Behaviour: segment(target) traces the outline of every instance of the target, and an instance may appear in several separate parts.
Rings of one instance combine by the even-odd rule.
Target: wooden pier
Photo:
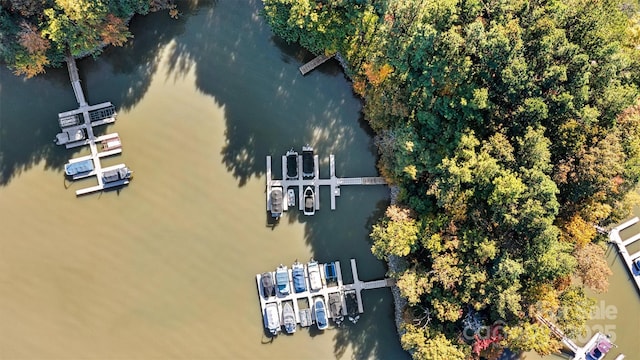
[[[277,289],[275,296],[266,297],[261,284],[262,274],[256,274],[256,280],[261,310],[261,314],[264,315],[267,304],[276,303],[279,312],[281,318],[283,303],[290,300],[293,304],[296,321],[300,326],[304,327],[311,326],[314,322],[306,308],[300,308],[297,300],[306,300],[309,305],[309,309],[312,309],[313,299],[317,297],[322,297],[327,305],[328,303],[329,294],[338,293],[342,301],[342,315],[347,317],[347,306],[344,294],[345,291],[355,291],[357,299],[358,313],[360,314],[364,312],[361,294],[362,290],[375,289],[393,286],[393,279],[385,279],[366,282],[361,281],[358,276],[356,260],[351,258],[350,262],[354,283],[350,284],[343,284],[342,273],[339,260],[335,262],[335,270],[337,278],[336,283],[329,285],[325,276],[325,268],[326,264],[320,264],[320,274],[323,286],[322,288],[316,291],[311,290],[310,282],[306,264],[305,265],[305,275],[306,291],[295,293],[294,288],[292,270],[289,266],[289,281],[290,293],[287,295],[280,294]],[[272,274],[272,278],[275,279],[275,270]]]
[[[95,105],[88,105],[83,93],[75,60],[72,56],[67,56],[66,60],[70,78],[79,107],[80,108],[57,114],[62,133],[58,134],[57,139],[65,139],[63,143],[67,149],[88,145],[92,155],[71,159],[68,164],[84,161],[91,159],[93,164],[93,170],[73,175],[72,179],[77,180],[93,176],[97,177],[98,185],[75,191],[77,196],[129,184],[129,177],[106,182],[104,175],[115,170],[125,170],[130,177],[130,173],[124,164],[102,168],[100,159],[104,157],[119,154],[123,151],[120,147],[103,151],[98,150],[98,144],[114,139],[120,140],[117,133],[96,137],[93,131],[94,127],[115,122],[116,113],[115,108],[109,101]],[[81,137],[78,141],[75,137],[77,133]]]
[[[281,187],[285,193],[289,187],[297,187],[297,201],[299,210],[304,210],[304,188],[311,185],[314,189],[315,210],[320,210],[319,195],[319,190],[320,186],[329,186],[331,190],[331,202],[330,206],[331,210],[335,210],[336,206],[336,198],[341,195],[340,186],[357,185],[385,185],[386,181],[381,177],[337,178],[335,172],[335,158],[332,153],[329,158],[330,168],[329,179],[321,179],[319,176],[319,160],[318,155],[314,155],[314,174],[312,178],[305,179],[301,174],[303,165],[302,155],[298,155],[298,178],[294,179],[287,179],[286,173],[287,169],[287,163],[286,155],[282,157],[282,179],[273,179],[271,155],[266,157],[266,181],[267,190],[266,195],[267,211],[271,210],[269,198],[273,187]],[[288,211],[288,201],[284,201],[284,211]]]
[[[331,58],[335,55],[327,56],[323,55],[319,55],[310,61],[299,67],[299,71],[300,71],[302,75],[305,75]]]
[[[640,239],[640,234],[634,235],[623,241],[619,233],[623,230],[632,226],[640,221],[639,217],[636,217],[615,227],[609,232],[609,241],[616,245],[621,256],[636,286],[637,291],[640,293],[640,269],[634,269],[633,262],[640,258],[640,251],[632,254],[629,254],[627,247]]]
[[[581,347],[576,344],[570,339],[554,324],[540,315],[535,315],[536,319],[541,323],[547,326],[551,331],[553,335],[560,339],[563,344],[574,354],[573,360],[587,360],[587,353],[595,346],[597,341],[605,335],[598,332],[583,346]],[[624,354],[619,354],[616,358],[616,360],[621,360],[624,358]]]

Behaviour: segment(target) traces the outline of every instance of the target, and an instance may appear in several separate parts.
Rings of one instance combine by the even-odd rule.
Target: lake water
[[[46,75],[25,81],[0,68],[0,342],[0,359],[106,358],[321,359],[408,359],[395,334],[390,290],[364,291],[365,313],[358,324],[320,332],[305,329],[271,341],[263,329],[254,275],[279,265],[313,257],[321,261],[341,260],[347,281],[351,281],[349,259],[356,257],[361,280],[383,278],[386,267],[369,253],[368,230],[388,204],[388,191],[383,187],[344,187],[335,211],[329,211],[329,189],[320,190],[321,210],[311,219],[292,211],[272,228],[265,210],[265,155],[280,156],[290,148],[313,143],[321,159],[321,176],[328,175],[328,154],[335,154],[337,176],[376,176],[375,153],[368,128],[360,118],[360,105],[336,64],[328,63],[303,78],[296,68],[312,56],[273,37],[260,15],[261,1],[198,1],[181,5],[182,16],[176,21],[161,13],[133,19],[134,38],[123,48],[109,48],[97,61],[86,59],[78,62],[86,96],[91,104],[111,100],[119,110],[118,122],[101,131],[118,132],[123,142],[123,155],[104,160],[105,166],[125,162],[134,172],[134,181],[122,190],[76,198],[73,191],[94,184],[90,181],[71,183],[64,180],[63,167],[69,158],[87,154],[87,149],[74,151],[54,146],[52,141],[58,130],[57,113],[77,107],[66,69],[50,70]],[[629,360],[640,353],[637,330],[640,326],[640,301],[615,251],[609,251],[607,258],[614,272],[609,293],[597,296],[604,308],[615,307],[617,315],[591,321],[589,330],[608,329]]]
[[[320,189],[320,211],[312,218],[296,212],[286,214],[277,226],[270,226],[265,203],[265,155],[281,156],[287,149],[312,143],[321,159],[321,176],[327,176],[329,153],[335,154],[337,176],[376,176],[375,153],[370,133],[360,118],[361,105],[337,66],[329,63],[303,78],[296,69],[311,55],[275,39],[259,14],[261,1],[203,1],[181,6],[182,16],[174,21],[164,12],[132,20],[133,40],[123,48],[109,49],[96,61],[88,58],[77,63],[89,103],[112,101],[118,109],[118,122],[101,131],[120,133],[124,154],[103,161],[104,166],[125,162],[134,172],[134,181],[122,190],[76,198],[74,190],[93,185],[93,181],[65,182],[62,168],[68,159],[88,153],[54,146],[52,141],[58,130],[57,113],[77,108],[66,70],[50,70],[46,75],[26,81],[0,69],[0,340],[0,359],[138,358],[289,359],[409,358],[399,345],[393,320],[392,296],[388,288],[363,292],[365,313],[357,324],[321,332],[306,329],[271,340],[264,332],[254,274],[299,260],[342,261],[347,281],[351,281],[349,258],[357,258],[361,280],[384,278],[385,266],[371,255],[368,232],[388,203],[388,190],[381,186],[344,187],[335,212],[329,209],[329,189]]]

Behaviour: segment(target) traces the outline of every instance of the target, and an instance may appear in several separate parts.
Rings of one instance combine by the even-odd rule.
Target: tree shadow
[[[65,66],[55,69],[48,69],[46,74],[30,79],[25,79],[15,76],[4,66],[0,66],[0,185],[7,185],[11,180],[43,160],[45,169],[61,169],[70,157],[68,150],[53,143],[56,134],[60,131],[57,119],[58,113],[78,108]],[[131,30],[136,36],[122,48],[108,47],[97,61],[89,57],[78,61],[78,66],[85,96],[91,105],[109,100],[120,110],[127,110],[135,106],[148,90],[152,75],[156,72],[159,61],[159,50],[174,39],[184,33],[186,24],[191,16],[197,14],[200,6],[213,8],[217,0],[192,0],[181,2],[180,8],[182,16],[177,20],[171,19],[165,11],[143,17],[135,16],[131,24]],[[105,78],[108,82],[105,87]]]
[[[107,48],[98,60],[84,59],[78,63],[86,97],[91,104],[109,100],[121,111],[131,110],[147,93],[153,77],[162,76],[170,83],[193,72],[198,90],[212,97],[225,111],[225,143],[220,150],[223,165],[242,188],[250,179],[265,176],[265,155],[278,159],[291,147],[299,150],[304,144],[311,144],[319,155],[321,176],[327,177],[329,153],[336,155],[336,175],[341,176],[377,176],[375,151],[369,127],[362,118],[360,101],[355,97],[337,62],[329,61],[303,78],[297,67],[314,56],[297,46],[287,44],[274,36],[260,15],[261,1],[193,1],[179,4],[182,14],[178,20],[171,19],[165,12],[132,19],[131,30],[135,37],[123,48]],[[68,150],[54,146],[51,140],[58,131],[57,113],[77,107],[65,68],[57,69],[21,85],[22,80],[2,69],[0,95],[0,184],[6,184],[21,172],[43,160],[48,168],[61,169],[70,156]],[[387,205],[388,189],[380,186],[343,186],[336,202],[339,213],[329,210],[330,198],[328,189],[320,189],[321,209],[312,217],[304,217],[298,210],[287,213],[280,221],[305,222],[305,242],[311,246],[314,258],[322,262],[338,260],[344,265],[343,272],[346,284],[352,281],[349,259],[358,259],[358,271],[365,280],[385,277],[385,264],[372,258],[368,234],[372,225]],[[409,358],[400,348],[398,341],[389,341],[389,336],[395,335],[391,293],[385,289],[364,292],[365,312],[357,325],[343,327],[335,332],[335,357],[341,358],[348,347],[352,347],[356,358]],[[169,66],[165,74],[157,74],[162,53],[167,57]],[[14,107],[8,104],[23,103],[33,97],[33,107]],[[278,227],[267,218],[267,226]],[[373,213],[362,209],[376,209]]]

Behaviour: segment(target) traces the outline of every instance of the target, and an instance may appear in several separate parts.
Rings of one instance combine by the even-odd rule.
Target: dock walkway
[[[300,71],[302,75],[305,75],[331,58],[335,55],[327,56],[323,54],[316,57],[315,58],[299,67],[299,71]]]
[[[554,324],[540,315],[535,315],[536,319],[541,323],[547,326],[551,330],[553,335],[559,338],[564,345],[574,354],[572,360],[588,360],[587,355],[590,350],[595,346],[596,342],[604,335],[598,332],[585,344],[585,345],[581,347],[576,344],[570,339]],[[621,360],[624,358],[624,354],[619,354],[616,358],[616,360]]]
[[[354,283],[348,284],[343,284],[342,272],[339,261],[334,262],[337,279],[334,284],[329,285],[325,276],[325,268],[326,264],[320,264],[320,273],[323,287],[315,292],[311,290],[308,274],[305,263],[305,273],[306,291],[298,293],[294,292],[293,278],[291,268],[289,268],[289,286],[291,290],[288,295],[282,295],[276,290],[276,296],[265,297],[261,284],[262,274],[256,274],[256,281],[260,302],[261,312],[264,316],[266,304],[276,303],[280,314],[282,314],[283,303],[289,301],[293,303],[294,311],[297,323],[304,327],[309,326],[316,321],[310,317],[310,311],[306,311],[311,308],[313,303],[313,299],[321,296],[328,305],[329,294],[338,293],[342,301],[342,316],[348,315],[346,301],[344,295],[345,291],[355,290],[356,294],[359,314],[364,312],[361,291],[365,290],[389,287],[393,285],[392,279],[385,279],[366,282],[360,280],[358,276],[356,260],[351,258],[350,262]],[[301,308],[297,300],[306,300],[310,308]],[[275,279],[275,274],[272,274],[272,278]]]
[[[120,164],[104,168],[102,167],[100,159],[104,157],[119,154],[123,151],[119,148],[100,152],[97,144],[105,140],[119,137],[117,133],[96,137],[93,131],[94,127],[115,122],[115,107],[109,102],[105,102],[95,105],[88,105],[83,93],[75,60],[70,54],[66,59],[70,79],[79,108],[58,114],[61,131],[68,133],[74,133],[81,131],[86,132],[86,138],[79,141],[72,141],[64,144],[68,149],[89,144],[91,155],[81,157],[69,160],[69,164],[92,159],[94,169],[87,174],[77,174],[72,177],[73,180],[96,176],[98,185],[75,191],[77,196],[103,190],[109,188],[125,185],[129,183],[128,178],[105,183],[103,175],[107,172],[126,168],[125,164]]]
[[[315,201],[315,211],[320,209],[319,197],[318,195],[320,186],[329,186],[331,190],[330,205],[331,210],[335,210],[336,206],[336,198],[341,195],[340,186],[359,185],[385,185],[386,181],[381,177],[366,177],[340,178],[335,175],[335,158],[332,153],[329,158],[330,168],[329,178],[323,179],[319,177],[319,160],[318,155],[314,155],[314,176],[311,178],[304,178],[301,176],[295,179],[287,179],[286,172],[287,171],[286,156],[282,156],[282,179],[272,179],[272,163],[271,156],[266,156],[266,177],[267,187],[266,196],[267,210],[271,211],[269,198],[273,187],[281,187],[285,193],[289,187],[297,187],[297,201],[299,210],[304,210],[304,189],[308,186],[314,187]],[[298,174],[302,174],[302,155],[298,155]],[[287,201],[284,201],[284,211],[288,211]]]
[[[627,247],[640,239],[640,234],[634,235],[623,241],[619,233],[623,230],[632,226],[640,221],[639,217],[636,217],[615,227],[609,232],[609,241],[617,246],[619,252],[636,286],[637,291],[640,293],[640,271],[634,270],[633,263],[636,259],[640,258],[640,251],[630,254],[629,253]]]

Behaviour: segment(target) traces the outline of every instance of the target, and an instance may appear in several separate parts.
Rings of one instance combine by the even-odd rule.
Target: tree
[[[613,274],[607,263],[605,251],[602,246],[591,243],[585,244],[587,245],[575,247],[574,255],[577,260],[578,265],[577,267],[578,275],[586,286],[599,293],[607,292],[609,283],[607,278]]]

